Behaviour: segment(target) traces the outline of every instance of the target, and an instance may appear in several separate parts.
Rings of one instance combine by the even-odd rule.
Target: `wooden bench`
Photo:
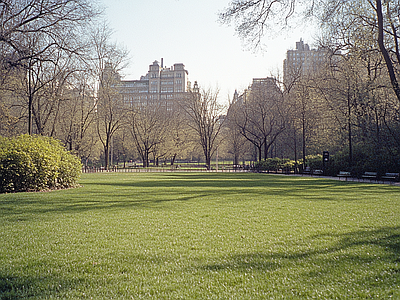
[[[376,182],[377,178],[377,172],[365,172],[362,176],[363,179],[369,179],[371,182],[371,180],[375,180]]]
[[[311,168],[310,167],[306,167],[302,172],[302,174],[311,174]]]
[[[386,180],[391,181],[397,181],[399,180],[399,176],[400,174],[398,173],[385,173],[385,175],[380,178],[384,181]]]
[[[337,173],[337,177],[339,177],[339,181],[341,177],[344,177],[347,182],[347,178],[350,177],[351,177],[351,173],[346,171],[340,171],[338,175]]]
[[[312,175],[323,175],[324,171],[323,173],[323,170],[315,169],[317,170],[313,170],[312,173]]]

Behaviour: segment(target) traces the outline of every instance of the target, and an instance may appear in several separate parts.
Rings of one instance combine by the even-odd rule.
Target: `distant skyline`
[[[313,45],[312,32],[305,32],[304,28],[284,33],[274,37],[265,37],[263,42],[266,46],[266,51],[246,51],[242,41],[236,35],[233,27],[218,23],[218,14],[229,4],[230,0],[203,0],[199,6],[199,1],[191,0],[148,0],[144,1],[134,0],[99,0],[105,9],[105,17],[114,31],[113,39],[130,52],[130,64],[124,72],[124,79],[137,80],[147,73],[149,65],[154,61],[164,59],[164,66],[170,67],[175,63],[183,63],[189,72],[189,79],[193,84],[196,80],[202,88],[220,89],[219,97],[221,102],[227,102],[229,96],[231,99],[235,90],[241,91],[249,86],[253,78],[260,78],[278,74],[282,76],[283,61],[287,50],[295,48],[295,43],[302,38],[304,42]]]

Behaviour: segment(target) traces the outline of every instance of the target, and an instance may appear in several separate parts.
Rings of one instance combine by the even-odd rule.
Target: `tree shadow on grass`
[[[235,254],[228,258],[221,259],[222,262],[213,264],[203,265],[199,268],[213,272],[231,270],[239,272],[283,272],[301,285],[310,287],[310,291],[318,285],[325,288],[349,290],[353,288],[365,291],[374,291],[378,294],[383,291],[387,291],[389,296],[398,290],[400,283],[400,227],[385,227],[377,230],[362,230],[342,234],[330,235],[331,234],[313,236],[312,239],[329,238],[333,237],[339,240],[335,244],[321,249],[310,249],[306,251],[291,251],[275,253],[265,253],[259,252],[255,253]],[[377,246],[380,250],[381,255],[375,255],[371,252]]]
[[[195,200],[197,201],[217,199],[227,199],[227,201],[242,201],[251,196],[261,196],[266,199],[279,197],[286,200],[339,201],[350,201],[357,200],[358,194],[371,192],[376,194],[393,193],[392,187],[349,183],[317,178],[308,178],[258,174],[236,173],[212,173],[208,174],[176,173],[170,173],[141,176],[134,174],[110,174],[92,177],[84,183],[84,188],[46,193],[20,193],[4,195],[0,195],[0,218],[4,217],[11,221],[24,221],[48,213],[78,213],[92,210],[138,208],[165,209],[173,203],[182,203]]]
[[[221,272],[233,272],[240,276],[251,273],[262,276],[254,280],[282,281],[288,278],[296,284],[289,288],[295,289],[301,287],[311,295],[319,289],[324,290],[333,290],[337,298],[369,298],[360,296],[360,292],[366,291],[377,298],[385,299],[396,292],[396,288],[400,285],[400,227],[385,227],[374,230],[362,230],[332,235],[327,234],[311,236],[311,240],[325,239],[333,236],[337,242],[328,246],[322,246],[304,251],[289,250],[289,251],[272,252],[267,249],[263,251],[234,254],[222,257],[210,257],[213,263],[209,264],[202,263],[202,258],[193,258],[187,269],[178,270],[182,276],[196,276],[192,269],[197,268],[201,272],[210,272],[210,278]],[[0,270],[0,299],[50,298],[72,292],[76,297],[90,287],[94,287],[97,283],[95,278],[89,276],[84,279],[67,279],[71,274],[59,275],[55,277],[39,275],[33,276],[17,277],[13,271]],[[164,266],[166,261],[174,259],[174,255],[170,253],[153,257],[145,255],[126,259],[126,264],[134,262],[152,268],[150,263]],[[273,293],[283,296],[289,287],[277,284]],[[381,255],[377,257],[369,253],[374,247],[378,247]],[[219,278],[220,285],[224,283],[221,279],[234,280],[235,275]],[[107,269],[108,275],[115,275],[120,269]],[[131,266],[127,265],[126,269],[128,273]],[[269,289],[267,284],[261,288]],[[116,286],[110,286],[111,290]]]
[[[52,276],[39,276],[41,277],[27,276],[22,277],[8,276],[0,270],[0,300],[7,300],[28,299],[32,298],[37,299],[45,299],[55,297],[61,293],[72,291],[84,290],[84,282],[79,279],[56,278]]]
[[[350,181],[341,181],[329,179],[309,177],[300,177],[280,175],[245,173],[208,173],[204,174],[180,173],[162,173],[162,175],[155,180],[138,180],[133,176],[120,180],[98,181],[91,183],[100,186],[124,188],[135,188],[140,189],[157,188],[161,189],[186,188],[190,187],[194,189],[203,188],[212,189],[217,192],[219,190],[226,191],[233,190],[244,194],[248,193],[279,194],[290,194],[294,192],[301,192],[305,190],[312,190],[316,191],[330,189],[337,189],[338,192],[343,192],[355,190],[363,191],[368,190],[373,190],[378,193],[383,193],[390,191],[397,187],[383,185],[369,184]]]

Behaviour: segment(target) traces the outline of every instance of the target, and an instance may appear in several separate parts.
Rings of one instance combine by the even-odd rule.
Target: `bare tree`
[[[60,104],[63,100],[63,96],[68,88],[68,79],[75,71],[72,62],[73,58],[63,51],[57,48],[52,51],[42,55],[38,58],[30,59],[27,62],[27,77],[22,77],[25,93],[23,100],[28,109],[28,133],[32,133],[34,123],[37,134],[52,136],[55,134],[55,126],[59,120],[58,116],[59,112]]]
[[[193,139],[189,132],[191,132],[186,125],[186,122],[182,115],[184,114],[177,108],[170,114],[168,114],[169,121],[168,123],[168,135],[165,139],[163,143],[158,145],[156,151],[160,157],[164,157],[165,159],[169,159],[172,167],[175,163],[176,159],[181,157],[187,154],[188,150],[193,146]]]
[[[202,148],[206,163],[207,170],[211,170],[211,158],[217,150],[219,140],[218,139],[220,133],[225,119],[222,115],[225,107],[218,102],[218,92],[213,92],[211,89],[205,90],[198,88],[197,82],[195,82],[193,90],[190,91],[188,97],[187,97],[181,101],[181,106],[187,117],[188,125],[197,135],[197,142]]]
[[[225,128],[225,139],[228,149],[228,153],[233,154],[233,165],[239,165],[240,156],[243,156],[248,147],[247,148],[246,142],[248,141],[241,133],[240,127],[236,125],[239,120],[243,107],[243,95],[240,97],[236,90],[232,102],[230,102],[227,114]]]
[[[90,135],[93,134],[93,127],[96,115],[95,112],[96,108],[95,89],[91,75],[89,72],[76,72],[69,81],[69,87],[71,88],[65,91],[64,99],[60,106],[59,119],[57,124],[58,130],[57,136],[61,139],[69,150],[77,153],[82,158],[87,157],[91,147],[93,146]]]
[[[89,0],[4,0],[0,2],[0,14],[2,25],[0,28],[0,45],[3,51],[1,57],[4,62],[11,66],[25,66],[26,60],[38,58],[50,49],[55,47],[59,47],[69,52],[76,52],[80,49],[75,44],[65,43],[65,37],[75,33],[77,37],[81,32],[80,28],[85,26],[100,13]],[[34,37],[38,37],[47,43],[42,47],[33,49],[29,47],[29,42]]]
[[[270,148],[274,143],[277,137],[284,131],[286,122],[286,117],[283,93],[278,87],[275,79],[271,78],[255,79],[250,89],[244,93],[244,98],[239,106],[235,110],[234,118],[236,125],[239,129],[241,134],[257,148],[258,154],[258,160],[262,160],[262,152],[264,149],[264,158],[268,158],[268,152]]]
[[[306,18],[315,18],[320,26],[331,29],[344,28],[347,33],[340,46],[348,49],[356,46],[349,42],[348,36],[360,36],[360,29],[365,32],[364,28],[368,28],[373,37],[372,43],[366,45],[368,50],[377,49],[382,56],[389,76],[392,88],[399,102],[400,100],[399,70],[400,66],[400,21],[398,12],[400,8],[400,3],[395,0],[384,1],[380,0],[372,0],[364,1],[360,0],[350,1],[324,0],[234,0],[220,15],[220,21],[227,23],[235,22],[237,32],[243,38],[250,41],[252,45],[258,46],[266,32],[275,31],[290,27],[289,21],[294,21]],[[343,32],[338,35],[332,36],[334,40],[343,37]]]
[[[280,31],[286,29],[291,28],[292,24],[298,25],[300,19],[303,20],[312,16],[317,3],[323,2],[320,0],[310,0],[306,1],[296,0],[235,0],[230,2],[229,6],[219,15],[221,22],[228,24],[234,23],[237,32],[240,37],[256,47],[261,46],[263,36],[268,33]]]
[[[133,107],[130,117],[130,125],[131,133],[138,151],[142,159],[143,167],[148,167],[151,153],[157,158],[165,155],[165,147],[162,146],[167,140],[172,118],[172,113],[165,108],[160,102],[151,101],[139,107]]]
[[[122,94],[120,94],[116,88],[120,81],[120,77],[119,73],[125,66],[128,53],[110,41],[111,30],[104,24],[92,31],[91,37],[94,47],[94,56],[92,69],[98,80],[98,87],[96,104],[97,106],[97,115],[96,119],[97,133],[104,150],[105,164],[107,170],[109,166],[110,154],[110,148],[113,135],[125,125],[127,124],[127,119],[129,111],[129,107],[125,101]]]
[[[86,42],[83,37],[86,29],[99,14],[99,12],[90,1],[82,0],[6,0],[0,2],[0,15],[1,19],[0,38],[0,46],[1,50],[0,59],[3,74],[10,75],[3,70],[19,69],[23,73],[27,73],[21,77],[26,81],[25,87],[27,107],[28,133],[32,133],[32,122],[34,120],[38,133],[44,134],[46,124],[57,111],[58,101],[63,84],[71,72],[64,64],[74,56],[78,57],[86,54]],[[44,99],[46,99],[46,103],[38,103]]]

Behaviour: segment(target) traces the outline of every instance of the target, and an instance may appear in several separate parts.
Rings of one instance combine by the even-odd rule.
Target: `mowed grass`
[[[291,299],[400,299],[400,187],[314,178],[242,173],[105,173],[82,175],[82,188],[42,193],[0,194],[0,299]]]

